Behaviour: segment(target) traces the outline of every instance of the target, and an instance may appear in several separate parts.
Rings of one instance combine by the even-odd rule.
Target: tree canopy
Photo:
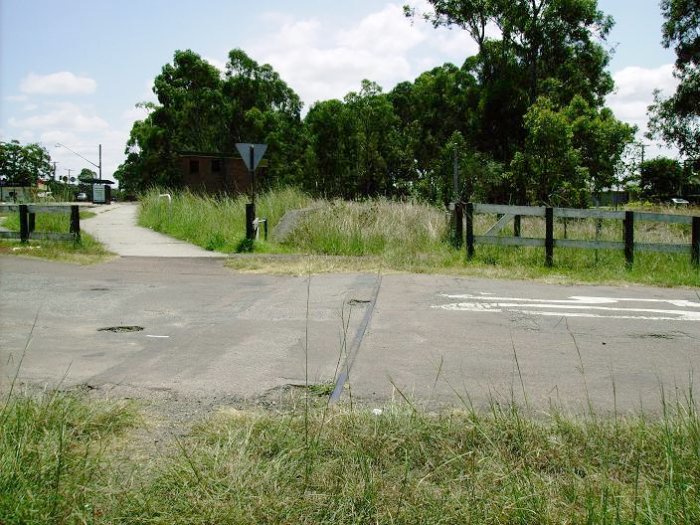
[[[470,32],[480,51],[460,65],[445,64],[425,72],[412,81],[402,82],[387,92],[369,79],[343,98],[315,102],[302,120],[302,101],[270,65],[258,63],[241,49],[232,50],[223,74],[192,51],[178,51],[153,82],[158,104],[145,104],[149,116],[134,124],[127,147],[127,158],[116,175],[123,187],[136,190],[155,184],[176,186],[181,178],[177,165],[178,152],[191,151],[233,154],[235,142],[263,142],[269,144],[266,184],[294,184],[319,195],[353,198],[377,195],[421,198],[436,202],[475,198],[492,202],[585,204],[591,195],[615,184],[622,153],[633,138],[635,129],[617,120],[603,101],[614,85],[607,69],[609,56],[603,44],[613,22],[597,8],[597,0],[429,0],[432,11],[423,14],[434,24],[456,26]],[[407,15],[416,16],[414,8],[406,7]]]
[[[670,98],[663,99],[660,93],[656,93],[655,102],[650,108],[650,135],[660,137],[670,144],[675,144],[683,155],[700,165],[700,3],[696,0],[662,0],[661,6],[665,21],[663,28],[663,45],[667,48],[674,47],[676,58],[674,75],[679,81],[676,91]]]
[[[34,143],[23,145],[17,140],[6,142],[0,142],[0,180],[5,184],[11,186],[34,186],[40,178],[49,179],[53,173],[53,168],[50,163],[50,156],[46,149],[38,144]]]
[[[125,161],[114,174],[126,191],[136,191],[153,185],[176,186],[180,183],[180,174],[177,167],[177,153],[188,151],[228,154],[235,152],[235,142],[266,142],[270,144],[271,174],[276,177],[285,178],[295,174],[295,164],[282,161],[300,153],[297,137],[301,124],[300,116],[301,104],[299,97],[285,84],[269,65],[260,65],[242,51],[237,49],[231,51],[224,75],[192,50],[175,51],[172,64],[166,64],[154,81],[153,91],[158,100],[158,104],[143,104],[149,113],[146,119],[134,122],[127,145]]]

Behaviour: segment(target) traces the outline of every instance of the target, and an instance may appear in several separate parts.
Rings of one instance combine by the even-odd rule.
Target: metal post
[[[595,238],[596,242],[600,240],[600,238],[602,230],[602,219],[597,219],[596,222]],[[599,251],[596,247],[595,254],[595,264],[597,265],[599,262]]]
[[[254,225],[255,215],[255,203],[247,203],[246,206],[246,239],[250,240],[254,240],[255,236],[255,229]]]
[[[547,206],[545,214],[546,223],[545,246],[545,265],[548,267],[553,267],[554,235],[554,209]]]
[[[693,217],[692,222],[692,241],[691,256],[692,264],[696,267],[700,267],[700,217]]]
[[[255,192],[256,194],[255,182],[254,151],[254,145],[251,144],[249,150],[249,156],[251,175],[251,201],[254,206],[255,203]]]
[[[467,249],[467,258],[472,259],[474,255],[475,251],[474,246],[474,230],[473,226],[474,218],[474,207],[473,203],[467,203],[466,208],[466,227]]]
[[[22,243],[27,243],[29,239],[29,231],[28,210],[28,206],[20,203],[19,208],[20,232],[20,239]]]
[[[458,249],[462,247],[464,240],[464,204],[461,202],[455,202],[454,217],[454,246]]]
[[[81,235],[80,230],[80,223],[79,206],[75,205],[72,205],[71,208],[70,229],[70,233],[74,234],[76,242],[80,242]]]
[[[634,260],[634,212],[628,211],[625,214],[625,218],[623,223],[624,233],[623,237],[625,245],[624,251],[625,253],[626,264],[628,268],[632,267]]]

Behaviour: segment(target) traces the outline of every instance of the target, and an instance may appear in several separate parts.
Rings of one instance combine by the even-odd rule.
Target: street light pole
[[[98,169],[99,171],[99,181],[102,182],[102,146],[103,145],[99,144],[98,154],[99,152],[99,164],[96,164],[75,151],[61,143],[56,143],[56,147],[63,147]]]

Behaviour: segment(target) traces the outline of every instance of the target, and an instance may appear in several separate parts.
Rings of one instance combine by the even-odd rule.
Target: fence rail
[[[18,239],[23,243],[27,243],[30,239],[41,240],[71,240],[75,242],[81,242],[79,205],[57,205],[35,204],[14,204],[10,205],[0,205],[0,212],[19,212],[20,232],[0,232],[0,238],[11,239]],[[36,213],[70,213],[70,222],[69,233],[35,232],[35,219]]]
[[[456,242],[460,247],[466,238],[467,257],[473,258],[476,244],[505,246],[545,247],[545,264],[550,267],[553,263],[553,253],[555,248],[565,248],[624,251],[627,265],[632,267],[635,252],[648,252],[689,254],[693,265],[700,266],[700,217],[643,212],[591,210],[566,208],[515,206],[472,203],[456,203],[454,213]],[[559,239],[554,238],[554,219],[597,219],[596,235],[600,234],[601,220],[617,220],[622,222],[622,241]],[[653,222],[691,226],[691,244],[650,243],[635,242],[635,222]],[[521,217],[545,218],[545,238],[521,237]],[[494,214],[501,215],[497,222],[482,235],[474,235],[474,218],[475,214]],[[498,235],[513,220],[513,237]]]

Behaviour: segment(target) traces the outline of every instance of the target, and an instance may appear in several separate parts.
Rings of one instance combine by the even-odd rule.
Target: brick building
[[[240,156],[229,156],[215,153],[183,152],[178,155],[182,176],[183,186],[193,191],[214,194],[240,194],[249,192],[251,184],[250,175],[243,161]],[[266,169],[264,160],[256,171],[256,178],[264,175]]]

